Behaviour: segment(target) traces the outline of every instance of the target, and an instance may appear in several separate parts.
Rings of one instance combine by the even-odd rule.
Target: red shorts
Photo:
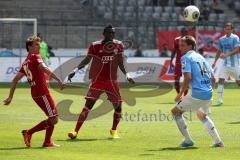
[[[182,75],[182,70],[181,72],[182,66],[181,68],[181,63],[176,63],[175,67],[174,68],[174,74],[175,78],[180,78]]]
[[[84,98],[96,101],[100,96],[101,94],[105,92],[107,94],[108,98],[108,100],[112,102],[114,104],[119,103],[123,102],[122,101],[119,90],[119,85],[117,81],[95,81],[90,84],[88,92],[86,97]]]
[[[33,98],[34,100],[38,105],[44,112],[48,117],[52,117],[58,115],[56,105],[55,107],[55,103],[54,101],[50,95],[45,95],[35,98]]]

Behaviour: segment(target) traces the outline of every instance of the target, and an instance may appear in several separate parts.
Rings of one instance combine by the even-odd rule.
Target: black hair
[[[110,24],[108,24],[104,29],[103,33],[111,31],[109,32],[115,32],[115,28]]]

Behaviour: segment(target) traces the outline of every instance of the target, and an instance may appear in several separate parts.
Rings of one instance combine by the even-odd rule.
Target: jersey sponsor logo
[[[113,56],[103,56],[101,60],[102,60],[102,63],[108,63],[108,62],[113,60]]]

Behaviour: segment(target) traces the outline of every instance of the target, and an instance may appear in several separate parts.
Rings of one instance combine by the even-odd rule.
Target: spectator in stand
[[[40,38],[40,54],[45,64],[48,65],[49,55],[48,49],[49,51],[48,46],[48,45],[46,41],[44,41],[44,38],[42,34],[40,33],[38,33],[37,36],[38,37]]]
[[[48,46],[48,49],[49,57],[55,57],[55,53],[51,50],[53,49],[52,46]]]
[[[143,50],[141,46],[139,44],[135,52],[135,55],[133,56],[138,57],[144,57],[143,52]]]
[[[164,45],[163,43],[161,55],[159,56],[164,57],[170,57],[171,56],[171,52],[168,48],[168,45],[165,43]]]
[[[200,15],[200,19],[198,20],[203,21],[205,21],[203,20],[208,21],[209,13],[210,15],[210,10],[209,6],[208,6],[205,4],[204,3],[200,10],[201,14]]]
[[[212,8],[216,14],[220,14],[224,13],[223,8],[222,10],[219,4],[218,0],[213,0]]]

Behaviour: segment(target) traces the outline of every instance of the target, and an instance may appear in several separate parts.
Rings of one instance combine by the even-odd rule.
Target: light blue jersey
[[[191,81],[192,97],[197,99],[204,100],[208,100],[212,99],[212,94],[213,90],[211,85],[212,83],[211,72],[212,74],[213,70],[212,68],[206,60],[201,55],[197,53],[193,50],[190,50],[192,51],[188,51],[181,59],[182,67],[182,73],[190,72],[191,74]]]
[[[225,55],[226,54],[230,52],[236,48],[236,47],[240,46],[239,37],[235,34],[231,34],[228,38],[226,35],[221,37],[219,40],[217,47],[217,49],[222,51]],[[229,57],[224,60],[224,66],[232,67],[236,67],[240,66],[239,58],[238,54],[236,54],[234,55]]]

